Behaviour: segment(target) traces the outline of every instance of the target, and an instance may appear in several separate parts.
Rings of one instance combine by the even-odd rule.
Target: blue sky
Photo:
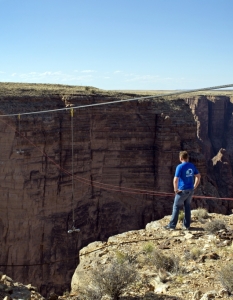
[[[147,90],[170,89],[191,89],[233,83],[233,0],[227,0],[82,0],[0,0],[0,26],[1,30],[0,65],[0,82],[9,82],[54,83],[76,85],[87,85],[105,89],[134,89]]]

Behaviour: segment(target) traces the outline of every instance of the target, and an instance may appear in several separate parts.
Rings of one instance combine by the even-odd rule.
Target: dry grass
[[[104,295],[110,296],[112,300],[117,300],[122,293],[125,288],[134,282],[136,282],[138,278],[136,268],[129,263],[128,262],[120,263],[115,260],[108,266],[99,266],[94,269],[92,273],[92,277],[90,283],[86,283],[86,285],[80,289],[80,295],[79,299],[85,300],[89,300],[93,299],[97,300],[101,300]]]
[[[188,251],[185,252],[185,259],[188,260],[197,260],[200,256],[202,254],[202,250],[201,249],[197,247],[194,247],[192,248]]]
[[[134,93],[144,96],[153,95],[161,95],[162,97],[165,96],[167,97],[165,98],[170,100],[177,99],[181,99],[189,97],[193,97],[202,95],[205,96],[233,96],[233,90],[231,89],[228,90],[212,90],[196,92],[188,93],[183,93],[182,95],[182,90],[120,90],[117,92],[129,93],[127,94]],[[168,94],[172,94],[175,93],[179,93],[176,95],[170,96],[166,96]]]
[[[199,219],[197,220],[207,219],[208,217],[208,213],[206,209],[203,208],[199,208],[195,210],[192,210],[192,217]]]
[[[162,269],[169,272],[174,273],[178,273],[179,269],[179,263],[180,261],[178,257],[174,256],[168,256],[163,254],[162,251],[155,249],[157,250],[155,250],[149,254],[149,260],[148,262],[156,267],[158,271],[159,270]]]
[[[206,231],[213,234],[222,229],[226,229],[226,227],[225,222],[224,222],[221,220],[216,220],[206,223],[205,227],[204,228]]]
[[[64,95],[78,95],[82,94],[89,95],[95,94],[108,95],[116,95],[139,96],[145,96],[152,95],[164,97],[168,100],[179,99],[201,95],[212,96],[224,95],[227,96],[233,96],[233,90],[226,90],[212,91],[198,92],[186,94],[180,94],[173,96],[166,96],[167,94],[180,92],[177,90],[104,90],[89,86],[80,86],[70,85],[52,84],[20,83],[0,82],[0,96],[38,96],[55,94]]]
[[[233,291],[233,263],[229,263],[221,267],[220,271],[219,272],[219,277],[220,281],[224,288],[228,290],[231,294]]]
[[[106,95],[117,94],[110,91],[105,91],[94,87],[88,86],[74,86],[70,85],[50,84],[44,84],[22,83],[8,83],[0,82],[0,96],[42,96],[55,94],[62,95],[68,95],[73,96],[78,95],[82,95],[102,94]]]

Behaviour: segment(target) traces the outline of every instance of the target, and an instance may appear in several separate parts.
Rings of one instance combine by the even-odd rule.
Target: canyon
[[[131,92],[109,92],[92,88],[56,86],[0,84],[0,144],[1,150],[0,167],[0,239],[1,243],[0,262],[0,270],[16,280],[35,285],[43,295],[53,292],[60,293],[70,288],[70,281],[79,260],[78,251],[93,241],[106,241],[110,236],[132,230],[143,228],[150,222],[162,218],[172,212],[173,197],[161,193],[173,193],[172,181],[180,150],[189,150],[191,162],[195,163],[202,176],[201,183],[193,201],[193,208],[204,207],[210,212],[229,214],[233,208],[232,201],[217,199],[221,197],[233,198],[233,116],[233,96],[219,92],[200,95],[182,95],[181,99],[168,99],[164,96],[149,99],[85,108],[75,108],[79,106],[139,97],[141,93]],[[66,233],[73,225],[81,231],[70,234]],[[24,115],[29,112],[48,111],[56,111]],[[214,199],[205,199],[200,196],[214,196]],[[75,107],[72,118],[70,108]],[[154,191],[161,192],[155,196]]]

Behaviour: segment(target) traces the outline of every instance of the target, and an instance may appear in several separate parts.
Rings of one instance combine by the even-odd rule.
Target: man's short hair
[[[187,151],[180,151],[179,156],[181,159],[187,160],[189,157],[189,155]]]

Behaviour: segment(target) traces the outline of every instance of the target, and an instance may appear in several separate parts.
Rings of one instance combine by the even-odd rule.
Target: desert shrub
[[[197,220],[207,219],[208,217],[208,213],[206,209],[203,208],[199,208],[195,210],[192,210],[192,215],[193,217],[199,219]]]
[[[126,261],[124,263],[120,263],[115,259],[111,264],[106,267],[102,265],[95,268],[92,273],[90,284],[85,288],[80,290],[80,299],[85,300],[100,300],[105,294],[113,298],[111,299],[117,300],[120,296],[125,288],[137,280],[137,272],[135,268],[131,264]]]
[[[141,254],[142,252],[141,261],[139,257],[139,261],[143,262],[143,264],[154,265],[154,262],[153,257],[155,249],[154,245],[150,242],[146,244],[145,244],[143,248]]]
[[[145,244],[143,248],[143,251],[147,254],[149,254],[153,252],[155,248],[153,244],[154,243],[149,242]]]
[[[78,299],[81,300],[101,300],[103,296],[102,291],[97,287],[92,285],[88,285],[88,287],[79,290],[79,295]]]
[[[115,253],[116,257],[118,263],[124,263],[127,259],[127,255],[124,253],[120,251],[116,251]]]
[[[179,257],[172,255],[173,256],[168,256],[164,255],[161,251],[156,250],[152,252],[151,259],[151,260],[158,270],[161,269],[163,269],[169,272],[174,273],[178,273],[180,268],[180,261]]]
[[[181,266],[180,261],[180,257],[173,255],[171,257],[173,261],[173,267],[171,271],[171,273],[176,274],[184,274],[186,273],[186,269],[185,268]]]
[[[197,260],[200,256],[202,254],[202,250],[196,247],[195,247],[191,249],[190,250],[185,252],[185,259],[188,260]]]
[[[159,251],[155,251],[153,256],[155,265],[157,269],[164,269],[168,271],[171,271],[174,265],[172,258],[163,254],[163,253]]]
[[[221,220],[216,220],[206,223],[205,228],[206,231],[210,233],[214,233],[222,229],[226,229],[226,227],[225,223]]]
[[[184,212],[185,211],[181,210],[179,212],[178,220],[179,222],[183,222],[184,216]]]
[[[138,253],[133,254],[121,252],[122,251],[117,251],[115,252],[116,258],[118,263],[122,263],[127,262],[131,264],[136,263],[138,257]]]
[[[233,291],[233,263],[229,263],[221,267],[220,271],[219,272],[219,277],[220,281],[224,288],[228,290],[231,294]]]

